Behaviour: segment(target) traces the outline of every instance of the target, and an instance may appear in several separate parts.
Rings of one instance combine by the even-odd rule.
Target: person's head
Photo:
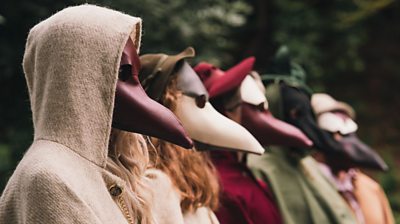
[[[160,139],[152,138],[154,148],[150,153],[152,167],[164,171],[171,179],[173,183],[179,191],[181,196],[181,207],[184,212],[193,211],[202,206],[208,207],[215,210],[218,205],[218,198],[219,186],[214,168],[206,153],[193,150],[187,150],[179,146]],[[189,75],[180,76],[178,73],[189,66],[183,59],[194,56],[193,48],[189,48],[177,55],[168,57],[167,55],[160,54],[144,55],[140,57],[143,65],[140,75],[143,84],[148,94],[168,108],[176,114],[183,105],[196,108],[203,108],[207,100],[207,94],[201,82],[197,83],[192,81]],[[182,88],[190,92],[193,99],[188,106],[182,99],[184,92]],[[193,139],[193,129],[189,129],[188,132]],[[181,120],[185,129],[187,126],[186,120]],[[162,66],[158,69],[155,65]]]
[[[165,92],[168,84],[175,78],[177,90],[182,93],[176,97],[176,107],[174,112],[179,119],[199,150],[214,150],[219,149],[240,151],[244,151],[259,154],[264,151],[257,141],[246,129],[217,112],[208,100],[209,95],[203,84],[193,69],[184,58],[194,57],[194,49],[190,47],[177,55],[155,54],[147,54],[140,57],[143,67],[140,74],[141,81],[147,92],[151,97],[160,102],[162,96]]]
[[[334,98],[327,94],[320,93],[312,94],[311,102],[312,108],[316,116],[317,122],[319,127],[331,134],[334,140],[340,144],[342,153],[340,154],[324,154],[324,160],[333,170],[338,171],[357,167],[362,168],[370,168],[380,170],[387,170],[387,165],[383,160],[374,150],[364,143],[357,137],[356,133],[358,126],[354,121],[355,117],[355,113],[352,107],[344,102],[336,101]]]
[[[115,102],[113,115],[112,126],[119,129],[131,132],[141,133],[142,134],[160,138],[188,148],[192,148],[192,141],[187,135],[177,118],[174,116],[172,112],[160,104],[156,102],[147,96],[140,83],[138,75],[141,66],[140,63],[136,48],[131,38],[129,38],[125,46],[121,57],[118,78],[116,85]]]
[[[339,146],[327,132],[319,128],[315,120],[315,116],[311,108],[310,98],[312,91],[308,86],[306,82],[307,75],[302,66],[294,61],[287,46],[281,46],[276,53],[275,57],[268,63],[267,72],[260,76],[266,88],[266,94],[272,108],[276,116],[299,129],[313,142],[313,148],[320,151],[335,152],[340,151]],[[302,150],[305,152],[309,152],[309,150]]]
[[[135,211],[135,216],[130,218],[140,218],[145,224],[148,217],[142,195],[138,196],[135,189],[141,184],[142,165],[148,160],[142,150],[131,142],[138,141],[136,137],[124,146],[120,143],[112,127],[148,134],[143,125],[131,126],[132,120],[123,119],[125,114],[120,112],[127,112],[133,120],[144,113],[156,110],[167,115],[165,120],[159,120],[159,124],[167,124],[167,120],[176,127],[172,133],[177,135],[178,142],[190,144],[190,139],[185,136],[183,129],[171,112],[156,109],[156,103],[147,98],[140,86],[140,82],[135,82],[135,71],[139,69],[137,51],[140,47],[141,25],[141,19],[124,14],[113,10],[92,5],[85,4],[64,9],[43,21],[31,29],[27,41],[23,64],[29,91],[35,132],[35,141],[40,140],[55,142],[64,146],[92,166],[96,166],[107,181],[103,181],[107,186],[99,186],[99,189],[106,189],[114,185],[120,184],[120,191],[118,195],[108,192],[113,199],[117,202],[120,196],[127,200],[130,209]],[[148,116],[143,119],[150,123],[158,120],[156,116]],[[124,188],[124,183],[112,174],[114,173],[134,189]],[[76,177],[78,182],[80,178],[98,178],[94,172],[93,177],[82,176]],[[120,67],[123,73],[129,76],[120,78]],[[160,125],[164,128],[159,131],[169,132],[165,125]],[[174,139],[172,135],[165,135],[167,140]],[[82,167],[67,167],[73,169],[81,169]],[[100,169],[108,169],[112,173]]]
[[[282,115],[284,120],[300,129],[308,138],[312,140],[314,144],[314,148],[320,151],[331,153],[336,153],[340,151],[340,146],[332,137],[329,133],[322,129],[318,127],[315,117],[311,107],[311,99],[309,94],[303,87],[299,86],[294,86],[283,81],[281,82],[268,84],[266,88],[274,88],[274,84],[276,86],[279,92],[279,97],[280,103],[282,110]]]
[[[218,68],[208,63],[201,63],[196,66],[195,69],[208,89],[214,91],[214,97],[210,100],[218,110],[234,121],[242,125],[264,146],[275,145],[279,145],[303,147],[310,147],[312,143],[300,130],[286,123],[275,118],[269,110],[268,102],[265,96],[265,92],[264,87],[257,72],[251,71],[254,58],[250,58],[245,60],[225,72]]]

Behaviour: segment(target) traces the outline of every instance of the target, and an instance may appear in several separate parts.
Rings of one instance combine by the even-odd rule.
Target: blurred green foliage
[[[88,2],[120,10],[143,18],[143,33],[141,53],[159,52],[176,53],[189,46],[195,47],[197,55],[193,62],[207,60],[223,67],[229,66],[248,56],[253,55],[257,57],[256,68],[261,72],[265,71],[277,47],[284,43],[288,45],[296,61],[304,65],[309,75],[308,79],[311,87],[318,91],[326,91],[338,99],[349,102],[359,114],[357,120],[360,125],[360,136],[369,144],[375,147],[393,169],[387,173],[371,173],[381,183],[387,193],[398,221],[400,221],[400,175],[396,168],[400,162],[400,153],[396,146],[400,144],[400,118],[397,112],[400,108],[399,74],[400,66],[400,2],[392,0],[343,0],[329,1],[307,0],[201,0],[194,1],[182,0],[60,0],[2,0],[0,4],[0,173],[0,192],[15,167],[32,140],[33,134],[29,101],[21,64],[26,37],[31,27],[64,7]]]

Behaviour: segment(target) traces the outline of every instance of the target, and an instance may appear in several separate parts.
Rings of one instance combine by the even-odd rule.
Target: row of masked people
[[[30,99],[35,138],[14,172],[0,198],[0,223],[128,223],[189,224],[342,223],[393,223],[392,214],[385,195],[378,184],[358,169],[363,168],[386,170],[387,166],[377,153],[356,137],[355,112],[350,106],[325,94],[313,94],[305,83],[305,73],[299,65],[293,63],[284,49],[278,53],[267,74],[261,75],[253,70],[255,57],[248,58],[228,69],[221,69],[207,62],[191,65],[191,60],[195,55],[194,49],[190,47],[175,55],[157,53],[138,56],[141,40],[141,19],[109,9],[91,5],[82,5],[64,9],[33,27],[28,36],[23,61],[23,66]]]

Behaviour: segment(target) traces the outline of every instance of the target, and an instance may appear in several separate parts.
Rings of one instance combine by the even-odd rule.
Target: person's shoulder
[[[197,224],[201,223],[202,224],[219,224],[219,222],[215,214],[210,208],[206,207],[203,206],[198,208],[194,211],[189,211],[184,214],[184,219],[185,223],[190,223]]]
[[[45,154],[41,155],[37,155],[38,153],[30,150],[35,150],[33,145],[28,151],[18,165],[12,176],[11,176],[3,193],[3,197],[7,196],[12,198],[14,197],[19,198],[27,203],[31,203],[33,201],[46,201],[46,198],[52,197],[56,195],[68,194],[68,189],[66,181],[64,181],[61,173],[62,167],[59,167],[58,163]]]
[[[51,141],[35,141],[25,154],[10,179],[0,199],[0,224],[1,222],[1,213],[5,211],[16,215],[18,221],[23,216],[30,219],[29,223],[69,223],[73,220],[79,220],[79,223],[100,223],[98,217],[94,212],[92,205],[98,200],[104,199],[104,195],[109,199],[109,194],[106,187],[102,188],[99,186],[104,183],[101,172],[96,172],[103,168],[101,168],[81,157],[67,147]],[[63,212],[61,213],[54,213],[54,207]],[[105,202],[104,207],[107,208],[107,203]],[[91,188],[88,192],[87,188]]]
[[[270,150],[272,151],[267,151],[265,152],[261,155],[257,155],[251,154],[247,155],[247,165],[253,170],[273,170],[277,169],[277,167],[284,165],[286,161],[285,162],[285,157],[280,154],[275,152],[275,151]]]
[[[365,174],[360,171],[357,171],[356,176],[356,185],[366,187],[370,189],[370,190],[377,191],[381,191],[382,188],[381,187],[374,179]]]
[[[44,183],[49,184],[61,184],[65,182],[71,181],[84,172],[89,172],[90,168],[88,167],[95,167],[94,165],[79,156],[67,147],[51,141],[37,141],[32,144],[17,167],[13,175],[16,180],[24,185],[33,187]]]
[[[51,167],[55,168],[62,165],[64,169],[69,167],[65,167],[66,163],[76,163],[83,159],[71,149],[63,145],[56,142],[45,140],[38,140],[33,143],[28,150],[24,156],[21,162],[30,167],[36,167],[39,169],[44,169],[47,167]]]
[[[171,189],[173,188],[173,185],[171,180],[169,176],[164,172],[162,170],[156,169],[150,168],[152,169],[148,169],[145,171],[145,175],[149,184],[154,186],[158,188]]]
[[[180,194],[177,188],[175,187],[170,178],[166,173],[161,170],[157,169],[149,169],[145,171],[146,183],[150,187],[152,195],[152,204],[151,202],[153,214],[157,222],[161,224],[170,223],[183,224],[183,217],[180,205]]]
[[[161,196],[167,198],[168,198],[168,200],[180,201],[180,194],[179,189],[175,186],[170,177],[168,174],[158,169],[147,169],[145,172],[145,176],[146,184],[152,189],[152,193],[155,198],[159,198]]]

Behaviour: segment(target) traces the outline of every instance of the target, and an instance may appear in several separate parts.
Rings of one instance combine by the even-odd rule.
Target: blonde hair
[[[149,188],[146,185],[144,181],[145,171],[149,164],[149,157],[147,145],[142,135],[123,131],[116,129],[112,129],[110,137],[108,156],[108,159],[106,169],[126,182],[128,188],[123,191],[127,193],[123,195],[127,205],[126,205],[133,217],[133,222],[139,221],[140,223],[147,224],[153,223],[153,219],[151,214],[149,202],[151,199],[151,195],[148,191]]]
[[[171,179],[173,183],[179,190],[181,197],[181,207],[183,213],[196,210],[198,208],[204,206],[216,210],[219,203],[218,199],[219,187],[219,183],[217,178],[216,171],[207,153],[192,150],[188,150],[165,141],[157,139],[153,139],[155,152],[150,151],[150,158],[154,168],[159,169],[166,173]],[[171,80],[163,96],[163,105],[167,107],[174,112],[176,108],[177,97],[182,93],[176,88],[176,78]]]

